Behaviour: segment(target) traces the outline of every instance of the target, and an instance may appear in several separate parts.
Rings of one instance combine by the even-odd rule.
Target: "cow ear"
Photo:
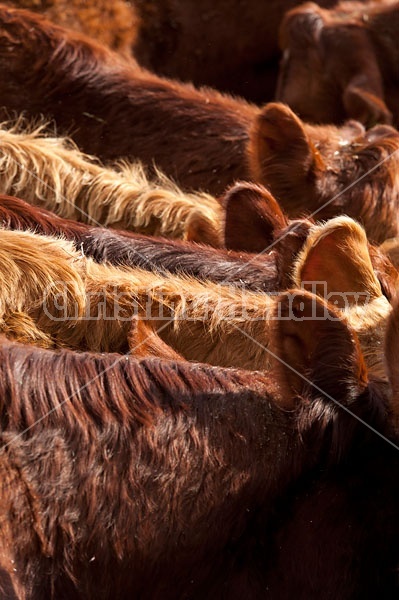
[[[303,249],[300,254],[295,265],[293,277],[294,285],[304,288],[330,300],[336,307],[345,308],[354,304],[363,304],[382,295],[381,287],[372,267],[366,235],[362,227],[357,223],[348,217],[337,217],[320,226],[315,226],[310,232]]]
[[[276,232],[288,226],[288,221],[274,197],[264,187],[250,183],[237,183],[228,190],[222,200],[225,210],[225,247],[229,249],[258,253],[266,249],[273,241]]]
[[[256,181],[263,183],[269,187],[273,193],[280,193],[279,200],[285,201],[282,190],[296,189],[298,184],[309,185],[311,171],[318,167],[324,166],[318,153],[313,146],[308,136],[303,123],[288,106],[280,103],[269,103],[261,109],[255,120],[251,130],[248,149],[251,174]]]
[[[176,360],[181,361],[185,359],[162,340],[159,336],[156,329],[155,322],[145,321],[136,316],[132,321],[130,330],[128,336],[129,353],[135,358],[139,359],[151,357],[156,357],[171,360]]]
[[[391,388],[391,410],[395,431],[399,434],[399,363],[398,359],[399,339],[399,299],[397,297],[389,318],[386,331],[385,342],[385,352],[386,368]]]
[[[287,12],[282,20],[279,32],[279,43],[282,50],[293,47],[298,48],[306,48],[310,45],[314,45],[318,43],[322,29],[324,25],[322,14],[322,9],[316,4],[312,2],[308,2]]]
[[[368,384],[367,371],[357,337],[333,307],[323,300],[312,294],[298,290],[292,290],[280,296],[277,300],[274,311],[275,326],[272,337],[272,347],[277,358],[276,363],[280,381],[286,394],[299,396],[314,397],[324,396],[331,399],[347,401],[358,396]]]
[[[347,115],[363,123],[369,127],[376,125],[377,123],[392,124],[393,119],[392,114],[387,107],[385,103],[381,92],[381,96],[365,89],[352,80],[348,85],[344,91],[343,96],[343,103]]]

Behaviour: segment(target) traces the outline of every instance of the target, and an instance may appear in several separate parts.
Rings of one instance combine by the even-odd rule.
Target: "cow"
[[[1,284],[0,307],[0,331],[17,340],[26,335],[24,327],[26,317],[52,340],[54,347],[65,347],[80,350],[126,352],[129,347],[129,334],[132,318],[136,316],[151,321],[162,339],[186,359],[222,366],[268,371],[271,367],[271,358],[268,350],[273,322],[272,315],[276,301],[275,294],[261,293],[170,274],[166,276],[136,268],[119,268],[106,264],[99,264],[79,253],[71,242],[19,231],[0,230],[0,278]],[[351,297],[346,305],[338,304],[364,344],[364,352],[371,368],[379,372],[381,360],[380,339],[391,308],[389,301],[384,297],[370,261],[365,233],[354,221],[342,224],[339,217],[337,222],[331,221],[324,227],[333,257],[337,257],[337,268],[341,269],[339,248],[343,238],[348,238],[348,254],[343,286],[330,291]],[[324,247],[319,245],[314,255],[317,266],[321,264],[315,281],[329,281],[331,266],[327,261],[323,270]],[[302,285],[302,271],[299,265],[295,277],[301,287],[311,279],[309,274]],[[298,258],[298,265],[308,263],[304,249]],[[369,294],[370,302],[365,302],[362,294]],[[21,333],[16,327],[21,316]],[[343,234],[335,236],[335,230]]]
[[[291,110],[277,103],[267,105],[255,124],[252,132],[251,157],[255,179],[269,188],[285,212],[294,218],[306,213],[317,219],[328,219],[340,214],[346,214],[360,221],[365,228],[371,242],[382,243],[385,239],[397,236],[399,227],[398,212],[398,183],[397,179],[399,154],[399,133],[390,126],[379,125],[366,132],[359,122],[353,121],[338,129],[333,126],[314,126],[312,135],[312,126],[304,127],[302,121],[293,114]]]
[[[140,21],[134,45],[134,55],[141,64],[161,75],[185,81],[191,81],[196,85],[207,85],[241,96],[258,103],[274,99],[277,78],[277,67],[279,58],[278,29],[285,12],[301,2],[297,0],[248,0],[244,2],[237,0],[202,0],[200,4],[192,0],[187,0],[183,3],[169,0],[134,0]],[[333,6],[337,0],[319,0],[319,4],[324,7]]]
[[[231,188],[225,198],[226,204],[225,243],[230,247],[236,247],[238,251],[210,248],[196,244],[175,240],[159,239],[126,231],[101,228],[62,218],[43,209],[28,204],[18,198],[0,195],[0,224],[7,229],[29,231],[48,236],[62,237],[73,242],[76,249],[100,263],[107,262],[115,266],[137,267],[162,274],[186,275],[202,281],[209,281],[220,284],[234,285],[253,291],[272,292],[281,291],[293,286],[292,269],[295,258],[301,249],[314,223],[308,219],[288,221],[284,215],[275,213],[276,204],[272,196],[259,186],[252,184],[238,184]],[[368,248],[373,269],[380,283],[383,294],[390,300],[395,297],[399,281],[399,274],[383,250],[369,244]],[[239,227],[240,217],[243,227],[241,232]],[[239,216],[244,213],[246,220]]]
[[[296,260],[293,270],[294,285],[318,294],[332,303],[349,318],[351,325],[358,334],[369,369],[378,377],[384,377],[385,367],[383,344],[387,324],[392,307],[383,293],[379,282],[373,270],[364,230],[355,222],[347,217],[337,217],[323,225],[312,228],[305,243]]]
[[[306,126],[285,105],[270,103],[262,108],[208,89],[197,90],[191,85],[161,78],[121,59],[118,55],[88,39],[58,27],[32,13],[0,7],[0,94],[5,113],[24,111],[29,118],[43,115],[55,121],[58,133],[71,135],[82,151],[95,155],[107,163],[117,159],[140,160],[148,169],[155,165],[184,189],[201,189],[218,197],[236,180],[252,180],[266,185],[283,207],[301,208],[308,198],[307,209],[314,210],[327,202],[337,209],[332,199],[338,197],[349,204],[360,204],[366,193],[372,203],[382,196],[383,201],[395,203],[396,193],[392,180],[399,159],[397,154],[377,169],[382,159],[399,147],[399,134],[394,131],[374,131],[372,141],[359,125],[331,128]],[[22,195],[18,192],[3,189],[3,193]],[[365,176],[373,168],[372,177]]]
[[[225,366],[266,369],[270,367],[270,357],[266,350],[270,337],[268,318],[276,299],[269,295],[187,277],[168,274],[164,277],[158,273],[97,263],[81,254],[70,242],[22,231],[0,230],[0,278],[1,284],[0,307],[0,331],[17,340],[26,339],[25,322],[34,323],[38,329],[51,338],[54,347],[65,347],[78,350],[127,352],[129,347],[129,338],[132,318],[137,316],[152,321],[161,338],[187,359]]]
[[[288,287],[292,284],[292,269],[287,270],[303,246],[308,237],[310,230],[315,224],[314,219],[305,218],[289,220],[267,190],[258,184],[244,183],[238,183],[230,188],[226,193],[223,200],[226,213],[225,218],[225,246],[237,250],[258,253],[260,258],[271,253],[275,254],[280,277],[285,272],[288,277],[281,282]],[[391,262],[391,254],[387,252],[388,242],[379,247],[368,243],[368,250],[374,271],[380,283],[383,294],[390,300],[395,299],[399,285],[399,275],[397,269],[399,261]],[[390,247],[394,247],[396,241],[392,240]]]
[[[161,273],[166,277],[168,273],[191,276],[202,281],[210,281],[221,284],[234,285],[253,291],[273,292],[286,289],[292,284],[290,273],[295,255],[300,249],[304,240],[295,232],[279,228],[283,223],[268,208],[268,198],[272,208],[275,203],[272,197],[264,194],[262,208],[264,212],[262,222],[264,227],[263,252],[259,257],[252,253],[213,248],[185,241],[156,238],[126,231],[101,228],[59,217],[45,209],[33,206],[18,198],[0,195],[0,224],[3,228],[24,231],[30,231],[47,236],[62,237],[73,242],[76,249],[100,263],[107,262],[115,266],[139,267],[151,271]],[[268,245],[273,245],[273,235],[280,235],[278,249],[273,246],[270,252],[265,252]]]
[[[92,157],[81,153],[70,140],[54,136],[45,135],[43,124],[35,127],[21,119],[11,128],[5,124],[0,128],[0,190],[4,193],[16,195],[33,204],[52,210],[61,216],[92,224],[116,227],[154,235],[161,235],[172,238],[187,238],[217,246],[222,244],[221,234],[223,211],[216,199],[205,193],[183,193],[177,185],[159,172],[150,180],[140,163],[123,163],[105,167]]]
[[[340,123],[347,118],[357,119],[369,127],[378,123],[399,125],[398,94],[399,81],[397,71],[399,52],[396,35],[399,19],[399,2],[340,2],[328,11],[310,2],[288,12],[281,25],[280,40],[284,56],[282,60],[276,98],[291,106],[302,118],[315,123]]]
[[[155,359],[139,361],[126,357],[43,350],[2,340],[0,347],[1,448],[0,455],[0,584],[9,587],[17,600],[139,598],[220,598],[261,600],[268,585],[268,568],[274,553],[270,532],[277,509],[291,487],[316,469],[327,476],[371,435],[359,420],[377,429],[384,429],[390,400],[385,386],[368,375],[355,334],[323,300],[304,292],[293,300],[288,293],[279,298],[280,315],[287,318],[276,320],[273,348],[278,367],[272,375]],[[308,322],[315,314],[329,317]]]
[[[318,597],[343,600],[378,597],[389,599],[397,598],[399,590],[398,574],[399,562],[399,483],[397,475],[399,466],[398,391],[399,387],[397,353],[399,341],[399,307],[397,303],[388,322],[385,344],[386,365],[390,383],[390,410],[385,425],[365,435],[368,439],[358,440],[339,467],[327,472],[316,469],[310,477],[305,477],[292,488],[275,515],[275,526],[270,534],[273,539],[273,556],[266,575],[270,597],[307,599]]]

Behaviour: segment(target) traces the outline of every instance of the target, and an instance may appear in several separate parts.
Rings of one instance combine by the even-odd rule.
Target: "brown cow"
[[[107,262],[115,266],[137,267],[162,274],[184,274],[197,279],[227,285],[233,285],[253,291],[273,292],[286,289],[293,285],[292,268],[294,260],[306,240],[313,223],[306,219],[288,222],[266,190],[254,184],[237,184],[225,195],[226,209],[226,239],[232,247],[242,248],[246,252],[210,248],[187,242],[169,240],[136,234],[124,231],[116,231],[92,226],[59,217],[44,209],[32,206],[17,198],[0,195],[0,223],[4,228],[38,233],[50,236],[61,236],[73,242],[76,248],[99,263]],[[369,253],[374,271],[380,283],[384,295],[390,300],[394,297],[399,286],[399,274],[383,250],[369,244]],[[252,250],[260,255],[252,254],[246,251]],[[240,222],[244,225],[241,232]]]
[[[170,274],[166,276],[140,269],[117,268],[106,264],[98,264],[76,251],[70,242],[25,232],[0,230],[0,330],[17,341],[30,339],[33,325],[46,336],[44,344],[40,335],[35,343],[47,347],[49,337],[55,347],[66,347],[80,350],[125,352],[128,348],[132,317],[138,315],[153,322],[162,340],[187,359],[218,365],[268,371],[271,367],[270,343],[276,297],[266,294]],[[316,228],[316,234],[322,237],[325,229],[332,254],[339,255],[341,236],[333,236],[336,229],[350,240],[342,286],[332,290],[343,294],[369,294],[371,302],[350,302],[345,313],[349,323],[353,325],[362,343],[369,367],[380,374],[381,360],[380,341],[391,306],[384,296],[371,264],[364,230],[350,219],[339,218],[322,228]],[[313,255],[321,266],[315,281],[329,281],[329,263],[323,270],[324,246],[319,244]],[[297,264],[307,264],[307,253],[303,250]],[[302,284],[303,278],[298,267],[298,285]],[[312,244],[307,240],[305,250]]]
[[[38,333],[35,343],[47,347],[49,338],[55,347],[65,347],[82,350],[126,352],[128,345],[132,317],[137,315],[153,321],[162,339],[187,359],[219,365],[265,370],[270,368],[270,356],[267,350],[269,344],[271,311],[276,300],[269,295],[198,280],[182,275],[163,275],[137,268],[117,268],[107,264],[99,264],[84,256],[67,241],[19,231],[0,230],[0,330],[8,336],[19,341],[34,338],[33,327],[46,336],[44,342]]]
[[[166,76],[192,82],[197,85],[209,85],[244,97],[257,102],[263,102],[273,99],[276,85],[279,54],[278,41],[278,28],[285,12],[298,4],[298,0],[206,0],[183,0],[134,0],[140,20],[134,53],[139,62],[153,71]],[[318,0],[320,5],[326,7],[333,6],[337,0]]]
[[[320,295],[336,306],[346,316],[359,337],[369,369],[376,375],[383,377],[385,373],[383,342],[388,319],[392,308],[382,291],[380,284],[373,270],[364,230],[356,223],[347,217],[338,217],[321,226],[315,226],[310,232],[302,250],[299,254],[293,272],[293,279],[296,286],[309,290]]]
[[[353,2],[342,2],[330,10],[325,10],[313,3],[307,3],[289,12],[282,23],[280,35],[282,48],[284,52],[276,98],[287,103],[304,119],[318,123],[341,123],[346,117],[354,118],[369,126],[378,123],[399,124],[399,79],[398,75],[399,49],[397,34],[399,23],[399,2],[369,2],[365,4]]]
[[[340,214],[346,214],[360,221],[365,228],[370,241],[379,242],[399,234],[399,133],[391,127],[380,125],[366,132],[359,122],[349,121],[341,128],[330,126],[307,126],[286,107],[278,103],[266,105],[253,126],[249,150],[254,178],[269,187],[283,209],[292,217],[297,217],[309,212],[316,219],[328,219]]]
[[[258,185],[247,183],[239,183],[228,190],[223,200],[226,212],[225,237],[226,247],[259,253],[258,260],[267,253],[267,257],[274,253],[281,284],[289,287],[292,283],[292,270],[289,266],[303,246],[308,237],[310,229],[314,226],[314,221],[306,218],[288,221],[265,188]],[[396,297],[399,286],[399,274],[397,270],[399,259],[395,262],[390,260],[392,254],[387,250],[388,244],[378,247],[368,243],[368,250],[374,271],[380,283],[384,295],[390,300]],[[395,245],[395,241],[391,240],[391,248]],[[0,221],[2,219],[0,206]]]
[[[219,598],[261,600],[267,588],[267,568],[273,552],[269,530],[281,498],[304,474],[317,467],[328,475],[368,434],[357,418],[376,428],[383,427],[388,399],[384,385],[369,379],[355,335],[337,316],[334,310],[305,292],[292,303],[287,295],[280,298],[281,316],[295,316],[295,320],[276,320],[275,354],[284,361],[273,377],[251,372],[218,369],[196,364],[151,360],[139,362],[113,355],[102,356],[46,351],[4,342],[0,346],[0,408],[2,446],[0,454],[0,571],[6,586],[12,585],[17,600],[97,600],[143,598],[170,600],[177,598]],[[308,320],[313,310],[329,318],[313,321],[310,328]]]
[[[274,550],[266,578],[269,598],[295,598],[302,600],[321,598],[328,600],[351,600],[355,598],[376,598],[393,599],[398,597],[399,591],[398,571],[399,567],[399,418],[399,378],[397,357],[399,344],[399,307],[397,304],[389,320],[385,345],[385,353],[391,388],[391,414],[389,419],[373,432],[363,427],[364,438],[359,438],[347,454],[343,463],[327,472],[316,470],[311,477],[305,477],[286,495],[275,516],[275,526],[269,536],[274,538]]]
[[[244,179],[249,176],[245,158],[249,126],[258,109],[242,100],[224,96],[213,90],[197,90],[191,86],[163,79],[124,60],[117,54],[81,35],[56,26],[40,16],[27,11],[7,8],[0,4],[0,96],[9,116],[10,111],[23,112],[34,117],[44,115],[56,121],[57,131],[71,134],[82,150],[108,161],[120,158],[141,157],[145,165],[152,166],[154,162],[166,174],[186,187],[206,189],[217,196],[236,178]],[[11,79],[6,83],[6,71]]]
[[[7,123],[0,127],[0,192],[16,195],[29,202],[54,211],[61,216],[92,224],[102,225],[179,239],[188,238],[218,246],[222,244],[221,233],[223,211],[216,199],[202,192],[183,193],[176,184],[159,172],[150,180],[140,163],[122,163],[104,166],[93,157],[81,153],[69,139],[44,135],[44,125],[36,127],[21,120],[11,129]]]
[[[291,286],[290,273],[294,258],[306,238],[305,234],[300,237],[296,231],[280,229],[286,220],[279,218],[271,210],[275,205],[274,199],[262,189],[262,250],[273,244],[274,235],[284,236],[281,242],[269,252],[264,252],[259,256],[246,252],[239,252],[181,241],[142,235],[126,231],[101,228],[62,218],[44,209],[33,206],[18,198],[0,195],[0,225],[7,229],[35,232],[42,235],[63,237],[73,242],[76,248],[99,263],[107,262],[115,266],[138,267],[165,275],[169,273],[190,276],[200,280],[229,285],[236,285],[247,290],[269,292],[282,290]],[[311,227],[309,222],[306,231]],[[385,258],[386,265],[390,262]]]
[[[120,158],[140,158],[149,168],[155,162],[162,171],[186,188],[201,188],[217,196],[236,180],[254,179],[266,184],[277,199],[292,207],[310,199],[307,208],[318,207],[338,194],[349,203],[363,199],[365,193],[376,202],[376,198],[391,198],[394,194],[391,183],[395,160],[380,168],[370,179],[357,181],[369,169],[376,166],[382,155],[399,147],[399,137],[396,132],[382,133],[375,131],[373,141],[368,140],[359,125],[340,128],[308,128],[282,105],[270,104],[262,110],[239,99],[234,99],[211,90],[197,90],[191,86],[164,79],[122,61],[118,55],[82,36],[62,29],[31,13],[0,7],[0,100],[8,111],[25,111],[29,116],[43,114],[55,120],[58,131],[71,134],[82,150],[108,161]],[[361,143],[365,150],[363,155],[349,142]]]

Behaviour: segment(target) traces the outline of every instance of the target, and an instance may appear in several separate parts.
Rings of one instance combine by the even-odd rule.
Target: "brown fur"
[[[251,155],[252,169],[255,179],[266,184],[288,215],[295,218],[309,212],[317,219],[328,219],[340,214],[346,214],[360,221],[365,228],[370,241],[377,243],[397,235],[399,230],[398,208],[399,136],[397,131],[387,126],[378,126],[367,132],[357,122],[349,122],[341,128],[330,126],[304,126],[301,120],[287,107],[277,103],[266,105],[255,123],[249,148]]]
[[[354,292],[366,292],[371,300],[378,298],[382,295],[381,287],[374,273],[368,249],[367,240],[364,230],[354,221],[346,217],[337,217],[320,226],[316,226],[311,230],[297,261],[296,272],[302,282],[318,281],[317,275],[325,273],[324,279],[319,281],[326,281],[326,294],[338,292],[344,294],[350,290]],[[342,308],[358,303],[365,304],[363,299],[358,300],[349,296],[340,299],[338,293],[335,302],[338,307]]]
[[[285,56],[282,66],[277,95],[277,99],[287,103],[303,118],[317,123],[328,122],[340,123],[345,117],[355,118],[370,126],[376,123],[399,123],[399,112],[397,107],[399,79],[398,74],[399,48],[397,37],[399,18],[399,4],[395,2],[371,2],[366,3],[342,2],[330,10],[325,10],[312,3],[307,3],[287,13],[281,28],[280,37]]]
[[[392,398],[391,402],[393,423],[396,433],[399,433],[399,373],[397,356],[399,335],[399,303],[398,300],[391,314],[387,327],[387,332],[385,340],[385,346],[386,366],[391,384],[392,390]]]
[[[11,196],[0,194],[0,223],[2,227],[7,229],[37,232],[38,234],[59,236],[75,242],[80,245],[84,239],[85,235],[88,235],[91,229],[89,225],[71,219],[67,219],[60,217],[45,209],[37,206],[33,206],[21,199]],[[102,232],[103,228],[97,228]]]
[[[266,576],[270,597],[307,599],[321,597],[325,600],[381,597],[394,599],[398,596],[399,536],[399,488],[397,475],[399,464],[398,443],[398,369],[397,352],[399,341],[399,308],[396,303],[388,322],[385,349],[390,386],[390,413],[373,432],[362,426],[364,438],[355,443],[340,466],[323,473],[315,472],[309,477],[305,477],[286,494],[277,511],[274,532],[273,556]]]
[[[33,204],[52,210],[61,216],[92,224],[109,226],[173,238],[189,238],[216,246],[222,245],[222,210],[218,202],[207,193],[183,193],[175,184],[160,173],[150,181],[141,165],[125,163],[106,168],[92,157],[80,153],[69,139],[44,136],[44,126],[34,128],[21,121],[11,130],[5,123],[0,128],[0,192],[18,196]],[[201,218],[202,231],[194,233],[194,225]]]
[[[160,337],[151,321],[144,321],[138,318],[133,318],[128,335],[129,353],[137,359],[141,359],[151,357],[155,357],[168,360],[181,361],[185,359],[164,342]]]
[[[387,257],[398,270],[399,266],[399,238],[392,238],[388,240],[381,244],[379,248],[382,253],[387,256]]]
[[[90,36],[102,43],[127,56],[131,55],[131,49],[136,38],[139,21],[133,4],[122,0],[6,0],[7,4],[20,8],[28,9],[42,14],[55,23]]]
[[[201,85],[209,85],[247,98],[256,102],[263,102],[274,99],[279,52],[277,34],[279,25],[285,12],[298,4],[298,0],[248,0],[244,2],[237,0],[203,0],[199,3],[192,0],[134,0],[141,19],[138,35],[134,50],[135,55],[141,64],[160,74]],[[336,0],[319,0],[319,4],[325,7],[334,5]]]
[[[97,262],[108,262],[116,266],[138,267],[155,272],[179,274],[186,274],[202,281],[207,280],[225,285],[236,285],[243,289],[255,291],[275,292],[293,286],[292,273],[293,261],[303,245],[313,224],[310,220],[291,221],[282,231],[278,228],[287,221],[275,218],[270,209],[273,205],[260,187],[252,184],[237,184],[227,193],[226,200],[234,196],[240,202],[227,203],[226,214],[232,216],[231,222],[239,221],[240,210],[261,220],[261,227],[257,226],[249,240],[242,238],[237,226],[236,233],[230,229],[230,240],[239,241],[246,251],[250,247],[257,251],[260,255],[209,248],[185,242],[154,238],[124,231],[112,231],[61,218],[44,209],[32,206],[17,198],[0,195],[0,223],[4,228],[35,232],[44,235],[61,236],[74,242],[76,248]],[[383,251],[369,244],[369,252],[373,268],[385,296],[390,300],[395,297],[399,282],[399,274]],[[255,199],[255,212],[252,204]]]
[[[233,285],[254,291],[277,291],[288,287],[292,284],[289,274],[292,265],[294,252],[287,253],[281,245],[278,252],[272,252],[258,256],[244,252],[235,252],[182,241],[170,240],[123,231],[95,227],[62,218],[44,209],[33,206],[15,197],[0,195],[0,223],[4,228],[25,231],[65,238],[73,242],[76,249],[91,257],[97,262],[107,262],[116,266],[140,267],[146,270],[165,274],[170,273],[190,276],[202,281],[207,280],[222,284]],[[293,236],[288,235],[284,240],[288,240]]]
[[[167,175],[186,188],[204,189],[216,195],[220,193],[236,178],[246,178],[248,173],[245,157],[249,123],[257,109],[244,101],[224,96],[212,90],[197,90],[191,86],[160,78],[120,58],[120,56],[84,37],[56,26],[31,12],[0,7],[0,73],[4,79],[0,90],[3,104],[9,111],[25,112],[31,116],[45,115],[55,120],[58,131],[71,134],[81,149],[104,160],[141,158],[145,166],[152,167],[154,163]],[[6,70],[14,83],[6,91]],[[14,92],[20,76],[21,94]]]
[[[273,555],[266,577],[270,597],[285,598],[295,597],[299,600],[320,597],[326,600],[351,600],[355,598],[396,598],[399,592],[397,574],[399,562],[398,544],[399,524],[398,450],[372,432],[367,433],[365,439],[361,440],[346,457],[343,464],[327,473],[315,473],[313,477],[306,478],[288,494],[280,505],[275,520],[277,531],[274,536]],[[393,436],[388,423],[382,423],[377,430],[398,445],[398,436]]]
[[[44,351],[2,341],[0,348],[0,412],[3,448],[0,453],[1,491],[0,567],[9,576],[17,600],[66,599],[70,600],[145,597],[157,599],[196,597],[260,600],[267,585],[266,570],[271,557],[269,530],[281,495],[312,467],[328,471],[343,459],[363,430],[356,420],[316,389],[303,385],[297,397],[293,392],[279,391],[278,379],[254,373],[155,360],[137,362],[127,358]],[[325,371],[326,355],[340,380],[350,377],[335,399],[360,417],[377,425],[387,401],[383,390],[357,379],[359,355],[354,334],[340,321],[328,320],[321,325],[325,336],[318,336],[316,320],[314,340],[303,366],[315,373]],[[308,338],[307,322],[296,324],[296,344]],[[285,323],[275,331],[276,338],[285,334]],[[306,292],[298,302],[314,301]],[[334,351],[325,341],[334,339]],[[292,360],[286,348],[285,360]]]
[[[386,254],[382,248],[369,244],[368,247],[370,256],[374,271],[379,281],[384,295],[391,301],[396,299],[397,291],[399,288],[399,274],[395,263],[388,254]]]
[[[3,318],[3,330],[8,333],[7,325],[9,317],[15,319],[17,313],[26,313],[45,334],[50,335],[55,345],[95,351],[126,351],[131,318],[136,314],[154,320],[162,339],[186,358],[226,366],[241,366],[251,368],[267,369],[270,362],[266,349],[269,343],[268,313],[274,302],[270,296],[179,276],[162,276],[139,269],[117,268],[96,263],[80,255],[70,243],[25,232],[2,231],[0,235],[2,293],[0,297],[0,307]],[[243,328],[247,338],[237,328]]]
[[[278,350],[276,364],[276,369],[280,377],[282,388],[292,393],[302,394],[304,387],[308,386],[309,393],[315,384],[324,394],[334,397],[348,397],[350,393],[361,394],[368,384],[368,373],[360,347],[359,341],[354,334],[349,335],[344,320],[335,318],[337,314],[327,302],[315,301],[315,295],[304,292],[293,291],[279,298],[277,328],[278,333],[275,337]],[[350,361],[340,363],[337,372],[335,370],[337,366],[320,357],[330,354],[335,345],[341,349],[345,348],[344,356],[352,355]],[[314,363],[309,362],[310,355],[314,359]],[[305,372],[308,380],[304,381],[303,376]],[[314,326],[317,330],[317,337],[315,333]],[[309,325],[304,327],[304,322]]]
[[[306,219],[288,220],[267,190],[261,186],[249,183],[239,183],[228,190],[223,200],[226,212],[225,238],[227,247],[238,247],[242,250],[257,252],[264,256],[266,252],[276,255],[277,268],[282,286],[288,287],[292,286],[291,266],[298,253],[302,248],[314,223],[313,219]],[[396,296],[396,292],[399,287],[399,273],[385,251],[385,245],[378,247],[368,243],[368,253],[374,272],[380,283],[384,295],[390,300]]]
[[[268,371],[271,364],[271,356],[268,351],[276,299],[268,295],[172,275],[165,277],[139,269],[117,268],[97,263],[76,253],[71,243],[22,232],[4,231],[0,232],[1,284],[0,308],[3,321],[0,329],[11,335],[8,322],[11,318],[14,324],[19,313],[27,314],[56,346],[97,351],[114,351],[123,352],[127,350],[132,316],[138,315],[153,322],[162,340],[187,359],[223,366],[231,366]],[[377,348],[390,306],[371,270],[369,276],[380,295],[364,306],[356,305],[346,311],[347,320],[354,325],[364,346],[365,355],[373,369],[379,372],[381,358]],[[346,292],[360,292],[355,280]],[[22,320],[21,335],[26,336],[23,326]],[[19,331],[13,338],[19,340]]]
[[[342,311],[358,334],[369,369],[378,376],[385,377],[385,370],[383,348],[383,341],[388,320],[392,308],[387,299],[383,296],[380,284],[373,270],[364,231],[358,224],[346,217],[338,217],[321,226],[316,226],[311,230],[303,248],[298,257],[293,276],[295,285],[313,291],[326,298]]]
[[[362,132],[357,141],[366,147],[360,162],[357,147],[348,146],[345,157],[338,158],[333,154],[339,147],[339,139],[354,137],[346,126],[340,129],[306,128],[305,143],[289,139],[272,147],[265,143],[263,123],[266,117],[283,136],[288,133],[281,123],[281,113],[286,116],[288,110],[273,104],[262,110],[239,99],[224,96],[210,89],[197,90],[191,86],[161,78],[122,60],[119,56],[87,39],[57,27],[33,14],[0,8],[0,95],[6,111],[26,112],[29,117],[43,115],[55,120],[58,132],[70,134],[82,150],[107,161],[118,159],[140,159],[149,169],[155,165],[184,188],[202,189],[218,196],[236,180],[254,179],[266,184],[277,200],[292,208],[298,204],[302,213],[304,199],[309,199],[306,209],[316,207],[343,190],[388,151],[399,147],[398,134],[393,132],[381,142],[378,136],[371,144]],[[394,165],[394,160],[389,166],[356,186],[357,207],[366,195],[372,197],[366,204],[375,217],[375,204],[383,189],[383,199],[395,198],[392,184]],[[354,194],[352,187],[340,200],[353,204]],[[317,166],[314,170],[313,148],[319,145]],[[383,213],[382,218],[385,228],[388,221]],[[345,169],[338,168],[344,159]],[[300,122],[294,133],[304,125]]]
[[[274,240],[276,231],[283,229],[288,225],[288,221],[274,197],[263,187],[255,184],[237,183],[228,190],[222,200],[225,211],[225,246],[234,250],[245,250],[251,252],[260,252],[266,249]]]

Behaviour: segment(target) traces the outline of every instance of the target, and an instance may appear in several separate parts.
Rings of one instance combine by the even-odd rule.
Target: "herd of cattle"
[[[0,600],[329,600],[398,599],[399,589],[399,131],[399,3],[388,0],[305,3],[279,0],[22,0],[0,5]]]

